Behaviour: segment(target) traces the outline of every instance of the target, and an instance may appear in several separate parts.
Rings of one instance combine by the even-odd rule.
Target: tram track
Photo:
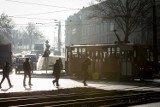
[[[134,86],[130,88],[123,88],[123,90],[131,90],[144,91],[159,91],[160,89],[160,84],[158,83],[154,84],[146,84],[138,86]]]
[[[82,105],[86,105],[90,107],[97,107],[101,105],[106,105],[113,106],[116,104],[124,104],[127,102],[137,102],[137,100],[144,101],[155,98],[159,98],[160,100],[160,92],[140,92],[128,94],[128,91],[108,91],[106,92],[95,92],[81,93],[65,94],[57,95],[35,96],[23,96],[19,97],[3,98],[0,99],[0,105],[4,107],[8,107],[9,106],[14,107],[12,106],[24,107],[28,106],[33,107],[38,107],[36,106],[43,107],[41,106],[59,107],[61,106],[66,107],[81,107]]]
[[[141,83],[143,84],[139,83],[137,85],[137,81],[136,83],[131,83],[133,82],[129,83],[127,81],[127,84],[119,83],[112,83],[114,84],[110,83],[107,83],[108,86],[113,86],[113,87],[120,84],[123,86],[123,85],[126,86],[124,85],[128,86],[126,88],[122,88],[122,90],[131,91],[129,90],[138,91],[160,91],[160,84],[158,83],[149,83],[145,82],[147,83]],[[98,89],[102,89],[107,86],[100,86],[101,88],[98,87]]]
[[[108,92],[104,91],[93,91],[91,92],[76,93],[66,94],[50,95],[42,95],[26,96],[14,97],[4,98],[0,98],[0,105],[9,106],[10,104],[13,105],[27,103],[34,102],[32,103],[37,102],[43,102],[48,101],[54,99],[54,101],[57,101],[70,98],[76,99],[81,98],[96,96],[108,95],[114,92],[115,94],[116,92],[114,91],[110,92],[106,91]]]

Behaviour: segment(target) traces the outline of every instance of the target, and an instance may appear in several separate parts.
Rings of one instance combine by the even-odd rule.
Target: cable
[[[16,15],[12,15],[13,17],[18,16],[31,16],[36,15],[47,14],[60,12],[69,11],[76,11],[74,10],[61,10],[59,11],[47,12],[41,13],[29,14]]]
[[[50,7],[63,8],[68,9],[81,10],[78,8],[73,8],[63,7],[50,5],[44,4],[35,3],[29,2],[24,2],[13,0],[7,0],[5,1],[14,2],[26,4],[38,5]]]
[[[34,18],[24,17],[20,17],[10,16],[8,17],[15,18],[22,18],[29,19],[33,19],[46,20],[56,20],[54,19],[48,19],[38,18]]]
[[[93,23],[91,24],[89,23],[89,24],[72,24],[72,25],[63,25],[62,23],[61,26],[88,26],[88,25],[97,25],[97,24],[101,24],[101,23]],[[36,25],[37,27],[54,27],[59,25],[56,24],[56,25],[46,25],[46,24],[50,24],[50,23],[42,23],[41,25]],[[27,26],[27,24],[15,24],[15,25],[18,25],[18,27],[25,27],[25,26],[21,26],[21,25],[26,25]],[[20,26],[19,26],[20,25]]]

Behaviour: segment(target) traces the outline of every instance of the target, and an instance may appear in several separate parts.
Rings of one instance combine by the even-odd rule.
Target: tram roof
[[[151,49],[151,46],[142,44],[135,44],[131,43],[128,43],[124,44],[98,44],[92,45],[94,44],[89,45],[87,44],[77,45],[67,46],[65,47],[69,49],[72,48],[87,48],[89,50],[100,50],[108,48],[118,48],[118,47],[122,50],[132,50],[138,48],[146,48]]]
[[[146,46],[148,45],[138,44],[131,43],[128,43],[124,44],[82,44],[78,45],[66,46],[69,47],[89,47],[96,46],[94,47],[99,46],[103,46],[101,47],[106,46]]]

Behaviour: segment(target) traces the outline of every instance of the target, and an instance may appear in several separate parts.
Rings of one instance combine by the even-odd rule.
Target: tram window
[[[70,59],[71,55],[71,52],[68,52],[68,56]]]
[[[118,46],[116,49],[117,54],[118,53],[120,53],[120,48]]]
[[[141,53],[140,54],[141,60],[146,61],[148,60],[148,54],[146,49],[142,49]]]
[[[77,53],[77,48],[74,48],[75,49],[71,51],[74,53]]]
[[[117,47],[117,51],[120,51],[120,49],[121,48]]]
[[[88,50],[87,52],[87,56],[90,56],[90,52]]]
[[[109,47],[108,49],[108,55],[112,54],[111,53],[111,49]]]
[[[151,50],[147,49],[147,61],[150,61],[150,51]]]
[[[75,50],[75,53],[77,53],[77,48],[73,49]]]
[[[112,47],[112,54],[116,53],[115,52],[115,47]]]
[[[86,52],[86,48],[81,48],[81,58],[85,58],[87,53]]]
[[[92,52],[91,56],[94,57],[94,52]]]
[[[121,51],[121,60],[123,61],[127,60],[126,59],[125,51]]]
[[[105,52],[101,53],[103,54],[103,58],[107,57],[105,56]]]
[[[79,53],[81,53],[81,48],[79,48]]]
[[[103,52],[104,56],[105,59],[108,55],[107,52]]]
[[[96,55],[94,56],[98,57],[98,51],[96,51]]]
[[[153,61],[153,54],[154,53],[150,52],[151,57],[150,58],[151,61]]]
[[[80,59],[82,54],[81,52],[81,48],[78,48],[79,52],[78,53]]]
[[[124,51],[123,50],[121,54],[124,55]]]
[[[84,48],[82,48],[82,53],[85,53],[86,51],[86,49]]]
[[[131,61],[132,57],[131,59],[132,55],[132,53],[133,52],[129,51],[127,53],[127,61]]]
[[[118,46],[116,49],[116,56],[119,57],[120,55],[120,48]]]
[[[77,48],[73,48],[72,51],[72,57],[78,57],[77,50],[78,52]]]
[[[102,53],[101,51],[100,53],[100,59],[102,59],[103,58]]]
[[[134,52],[133,55],[133,56],[135,59],[137,55],[136,54],[136,50],[132,51]]]

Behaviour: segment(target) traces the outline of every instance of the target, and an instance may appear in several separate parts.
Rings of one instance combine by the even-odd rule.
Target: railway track
[[[119,105],[124,105],[137,103],[149,101],[158,100],[160,99],[160,92],[141,92],[123,91],[95,91],[91,92],[77,93],[68,94],[50,95],[46,95],[24,96],[16,97],[4,98],[0,98],[0,106],[4,107],[8,107],[8,106],[13,107],[17,106],[20,107],[28,107],[26,106],[35,107],[42,107],[46,106],[53,107],[91,107],[97,107],[103,105],[109,106],[111,107]]]
[[[50,95],[42,95],[26,96],[14,97],[4,98],[0,98],[0,105],[7,106],[20,104],[29,103],[33,103],[37,102],[35,103],[50,101],[57,101],[69,99],[77,99],[81,98],[99,96],[108,95],[114,92],[116,93],[116,91],[109,92],[103,91],[93,91],[89,92],[77,93],[66,94]]]

